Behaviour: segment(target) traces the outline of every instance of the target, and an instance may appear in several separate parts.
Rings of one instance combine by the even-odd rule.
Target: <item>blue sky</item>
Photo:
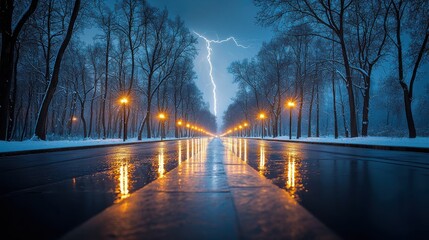
[[[213,74],[217,87],[217,113],[218,124],[222,124],[221,117],[235,95],[237,87],[233,82],[233,76],[227,72],[228,66],[234,61],[252,57],[256,55],[263,41],[269,41],[273,34],[270,29],[259,26],[256,22],[256,16],[258,9],[253,4],[252,0],[147,0],[151,5],[160,8],[167,8],[171,18],[179,15],[191,31],[195,31],[210,39],[218,40],[233,36],[236,38],[239,43],[249,47],[245,49],[237,47],[233,42],[218,44],[212,44],[213,53],[212,51]],[[196,81],[197,85],[204,94],[204,99],[210,104],[210,108],[213,114],[213,102],[212,85],[209,76],[209,66],[207,60],[207,51],[204,39],[199,38],[197,47],[199,51],[194,63],[195,67],[194,69],[198,77]]]

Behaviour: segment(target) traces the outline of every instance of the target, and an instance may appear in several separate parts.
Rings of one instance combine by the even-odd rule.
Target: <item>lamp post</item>
[[[243,127],[242,125],[239,125],[240,132],[240,136],[241,138],[243,134],[242,133],[243,129],[242,131]]]
[[[190,138],[190,124],[188,123],[186,124],[187,132],[186,130],[187,134],[187,137]]]
[[[287,106],[288,104],[290,116],[289,121],[289,139],[293,138],[292,137],[291,129],[292,123],[292,109],[295,105],[296,104],[292,101],[288,101]]]
[[[179,127],[179,132],[178,135],[177,133],[178,137],[182,137],[182,127],[183,123],[182,120],[179,120],[177,123],[177,124]]]
[[[244,134],[246,138],[247,136],[247,130],[248,124],[246,121],[244,124],[244,130],[245,128],[244,133],[246,134]]]
[[[160,113],[158,117],[159,117],[161,125],[161,140],[162,142],[163,138],[165,138],[165,125],[166,115],[164,113]]]
[[[127,137],[127,133],[126,118],[126,104],[128,103],[128,99],[125,97],[123,97],[120,101],[123,107],[123,141],[126,141]]]
[[[261,119],[261,126],[262,136],[262,140],[264,137],[264,123],[265,115],[264,113],[260,113],[259,115],[259,119]]]

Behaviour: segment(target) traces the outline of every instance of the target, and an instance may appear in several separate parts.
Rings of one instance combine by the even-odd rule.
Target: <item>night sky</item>
[[[231,62],[248,58],[254,57],[257,53],[263,41],[268,41],[273,35],[270,29],[259,26],[256,21],[256,15],[258,10],[251,0],[202,0],[198,1],[192,0],[149,0],[148,2],[153,6],[160,8],[167,8],[171,19],[179,15],[191,31],[195,31],[210,39],[219,40],[234,36],[241,45],[249,46],[245,49],[237,47],[233,42],[218,44],[212,44],[213,54],[212,52],[213,75],[217,85],[217,114],[218,124],[222,124],[221,117],[235,95],[237,87],[233,82],[232,75],[228,73],[227,69]],[[198,79],[196,81],[197,85],[203,93],[205,101],[209,102],[211,110],[213,114],[213,101],[212,86],[209,76],[209,66],[207,60],[206,42],[202,39],[198,37],[198,47],[199,53],[196,58],[194,64]]]

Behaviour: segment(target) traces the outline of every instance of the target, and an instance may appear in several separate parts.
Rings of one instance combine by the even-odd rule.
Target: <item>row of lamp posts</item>
[[[295,102],[290,100],[290,101],[287,102],[287,106],[289,109],[289,139],[292,139],[292,130],[291,132],[292,125],[292,110],[295,106]],[[260,113],[258,117],[259,120],[261,120],[261,138],[263,139],[265,135],[264,121],[266,118],[266,117],[265,113]],[[222,135],[228,134],[232,132],[231,129],[224,134]],[[243,126],[241,125],[240,124],[239,129],[242,130]],[[245,127],[247,127],[247,123],[245,123]],[[234,128],[234,130],[239,130],[236,128]]]
[[[291,132],[292,124],[292,110],[295,106],[295,102],[291,101],[289,101],[288,100],[287,105],[289,109],[289,139],[292,139],[292,130]],[[264,113],[260,113],[259,116],[260,121],[261,119],[261,137],[263,140],[264,136],[264,120],[266,117]]]
[[[126,141],[127,137],[126,115],[126,107],[128,103],[128,98],[124,97],[120,99],[120,100],[123,110],[123,141]],[[166,136],[165,123],[167,119],[167,117],[165,113],[159,113],[158,118],[160,122],[161,132],[161,142]],[[186,126],[189,130],[189,137],[191,129],[195,129],[201,132],[203,132],[209,135],[213,135],[212,134],[205,132],[205,130],[201,128],[198,128],[187,123]],[[181,127],[185,124],[180,120],[176,123]]]

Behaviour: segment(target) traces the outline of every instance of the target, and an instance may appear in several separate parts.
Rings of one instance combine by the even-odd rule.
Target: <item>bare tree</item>
[[[32,0],[28,8],[24,12],[18,20],[14,21],[14,16],[15,0],[2,0],[0,4],[0,31],[2,35],[1,39],[2,43],[1,45],[0,66],[0,140],[7,140],[8,138],[7,134],[10,117],[9,110],[9,94],[11,87],[13,74],[16,42],[21,30],[26,22],[35,11],[39,0]],[[12,26],[16,22],[15,28]]]
[[[356,60],[359,66],[354,68],[362,75],[363,81],[363,85],[360,89],[363,97],[362,124],[362,136],[368,136],[370,98],[370,94],[372,75],[374,67],[381,58],[387,41],[387,19],[390,5],[385,6],[380,0],[371,0],[364,3],[360,1],[354,1],[353,5],[355,9],[355,16],[353,22],[355,33],[350,36],[353,38],[350,42],[356,42],[357,49],[356,54]]]
[[[70,40],[72,36],[74,24],[75,24],[78,13],[80,9],[80,4],[81,0],[76,0],[74,5],[73,10],[68,27],[66,35],[57,54],[53,71],[52,76],[47,89],[40,109],[38,115],[35,132],[35,137],[36,137],[42,140],[46,140],[46,124],[49,106],[56,90],[61,63],[62,58]]]
[[[283,107],[283,101],[285,93],[291,88],[291,84],[287,85],[287,72],[291,63],[290,54],[286,49],[288,47],[283,44],[283,39],[279,38],[278,39],[274,39],[269,43],[263,45],[258,55],[259,70],[262,82],[261,84],[262,88],[260,90],[263,94],[270,110],[270,113],[272,117],[272,129],[273,137],[279,136],[279,130],[280,118]]]
[[[97,1],[96,4],[97,10],[93,17],[98,25],[101,29],[104,35],[98,37],[105,41],[104,59],[105,63],[104,68],[105,66],[104,75],[104,85],[101,89],[102,93],[101,106],[100,113],[101,119],[100,117],[99,122],[101,122],[102,130],[102,136],[105,140],[107,136],[106,121],[106,107],[107,95],[109,91],[109,63],[112,38],[112,33],[114,21],[114,16],[112,11],[100,1]]]
[[[392,12],[391,16],[393,23],[393,25],[389,31],[389,37],[393,43],[396,49],[396,60],[398,64],[398,80],[403,92],[405,112],[409,134],[409,138],[414,138],[417,136],[412,109],[412,106],[414,86],[418,71],[424,58],[428,56],[429,22],[429,17],[427,10],[429,7],[429,2],[422,0],[406,1],[400,0],[392,0],[390,1]],[[411,38],[411,49],[408,56],[404,53],[403,38],[407,32]],[[406,74],[404,68],[404,63],[408,57],[412,64],[412,71],[408,82],[405,78]]]
[[[341,71],[337,71],[342,77],[346,84],[348,96],[350,125],[351,137],[357,137],[358,135],[356,116],[355,98],[353,89],[354,85],[352,79],[352,71],[347,40],[347,28],[346,24],[351,11],[352,0],[320,1],[322,0],[295,0],[291,1],[275,0],[255,0],[255,2],[261,9],[258,16],[261,23],[267,25],[284,24],[283,28],[291,27],[285,23],[295,22],[300,23],[303,21],[310,21],[318,25],[323,29],[328,29],[334,33],[335,39],[332,39],[330,34],[326,34],[327,31],[313,34],[319,37],[333,41],[340,45],[343,60],[341,61],[344,67],[345,75]]]
[[[195,46],[197,39],[191,35],[189,31],[184,25],[183,21],[177,17],[174,21],[168,20],[168,11],[154,11],[149,9],[144,13],[146,14],[143,35],[143,56],[139,59],[140,65],[146,79],[145,83],[146,87],[145,91],[147,106],[147,112],[139,128],[138,139],[141,141],[143,129],[146,123],[147,131],[147,138],[151,138],[151,117],[152,101],[155,94],[164,81],[170,78],[176,64],[179,59],[185,57],[195,55]]]

